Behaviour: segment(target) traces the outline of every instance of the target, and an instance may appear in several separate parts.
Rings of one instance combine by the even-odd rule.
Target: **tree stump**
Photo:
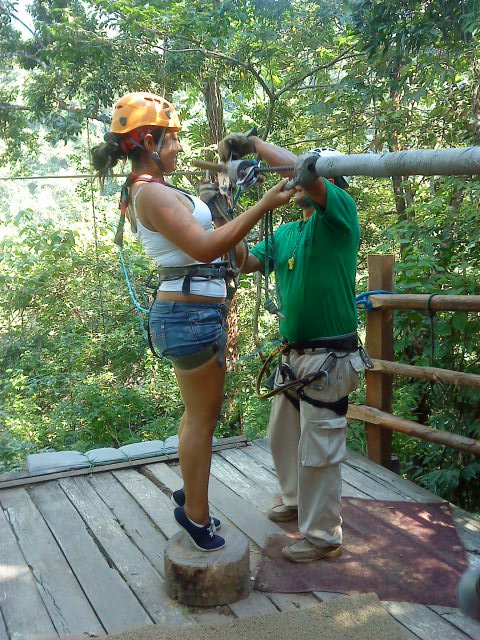
[[[164,553],[165,575],[164,575],[166,590],[169,597],[188,605],[208,607],[232,603],[247,597],[250,591],[249,546],[247,538],[237,530],[223,525],[220,533],[227,543],[222,550],[213,552],[203,552],[196,549],[183,531],[178,532],[167,543]]]

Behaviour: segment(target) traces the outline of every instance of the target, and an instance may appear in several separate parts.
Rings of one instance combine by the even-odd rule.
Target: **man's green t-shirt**
[[[315,210],[310,219],[284,224],[274,232],[274,260],[272,260],[272,243],[268,244],[270,265],[275,271],[281,310],[285,317],[280,323],[280,334],[290,342],[303,342],[317,338],[339,336],[355,332],[357,328],[357,311],[355,301],[355,282],[357,257],[360,235],[356,204],[348,193],[326,180],[327,193],[325,210],[312,201]],[[252,254],[265,264],[265,241],[250,249]],[[289,260],[294,256],[293,269],[289,269]]]

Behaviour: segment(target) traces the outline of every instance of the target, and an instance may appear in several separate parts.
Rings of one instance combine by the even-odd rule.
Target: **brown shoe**
[[[284,522],[293,520],[298,517],[298,506],[289,506],[282,503],[273,507],[267,511],[267,517],[271,520],[275,522]]]
[[[282,555],[292,562],[303,563],[311,562],[322,559],[332,559],[337,558],[341,555],[342,549],[342,544],[331,545],[325,544],[318,546],[313,544],[305,538],[301,540],[288,545],[282,549]]]

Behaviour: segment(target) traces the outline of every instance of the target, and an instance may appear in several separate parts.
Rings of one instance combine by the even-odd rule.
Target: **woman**
[[[223,349],[225,342],[225,268],[218,260],[241,241],[266,212],[287,203],[294,191],[284,191],[285,179],[270,190],[250,209],[226,224],[213,230],[210,210],[204,202],[164,182],[164,175],[174,172],[178,155],[182,150],[178,137],[181,126],[175,108],[163,98],[149,93],[132,93],[124,96],[116,103],[110,133],[106,135],[106,142],[93,150],[93,164],[102,177],[122,158],[131,159],[133,173],[124,187],[123,200],[133,230],[144,247],[146,254],[154,259],[162,280],[150,316],[150,327],[153,341],[158,350],[171,359],[185,406],[179,430],[179,457],[185,488],[174,493],[175,517],[197,548],[207,551],[221,549],[226,541],[215,532],[221,523],[210,518],[208,504],[208,486],[210,470],[212,437],[221,409],[225,371]]]

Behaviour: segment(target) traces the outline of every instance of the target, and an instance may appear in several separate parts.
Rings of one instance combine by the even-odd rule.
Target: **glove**
[[[238,159],[250,154],[255,153],[255,146],[252,140],[247,135],[236,133],[231,133],[221,140],[218,145],[218,150],[219,156],[222,162],[228,161],[232,155]]]
[[[314,152],[308,152],[298,156],[295,166],[295,172],[293,177],[287,184],[285,188],[287,189],[291,189],[297,185],[303,186],[311,183],[317,180],[318,176],[316,173],[316,163],[319,157],[318,153]]]
[[[220,195],[219,188],[217,184],[213,182],[204,182],[199,185],[199,196],[201,200],[207,204],[212,200],[218,195]]]
[[[215,224],[228,221],[231,217],[228,204],[227,198],[220,193],[218,185],[212,182],[205,182],[200,184],[199,189],[199,197],[206,203],[210,210],[212,215],[212,219]]]

